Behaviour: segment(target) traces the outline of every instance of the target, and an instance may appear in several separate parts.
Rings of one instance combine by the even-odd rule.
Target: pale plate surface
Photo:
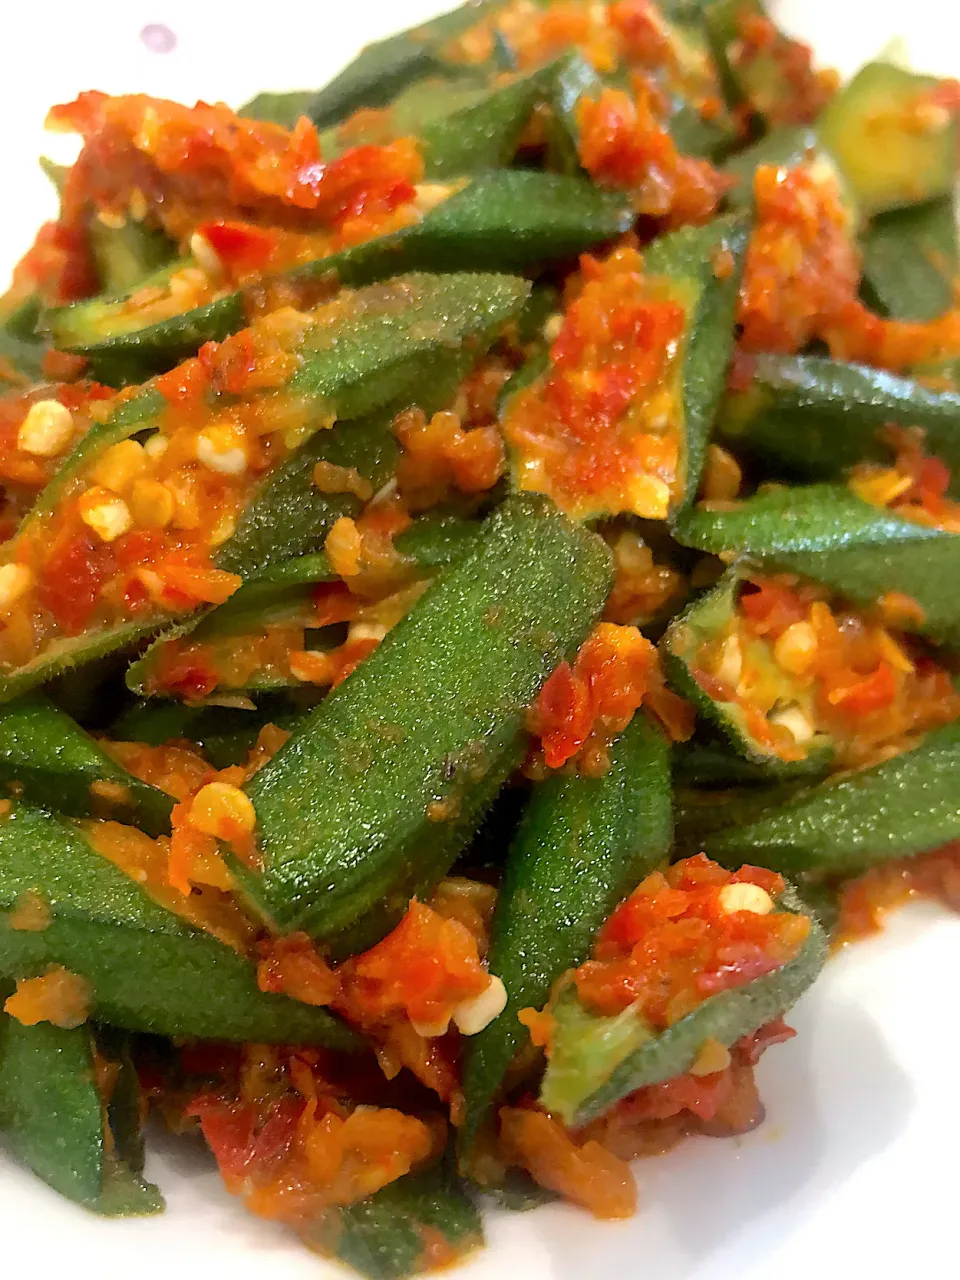
[[[641,1212],[630,1224],[597,1225],[576,1210],[552,1207],[530,1215],[491,1216],[489,1249],[454,1273],[470,1280],[589,1280],[635,1276],[663,1280],[837,1280],[842,1276],[957,1275],[956,1234],[957,1063],[960,1049],[953,974],[960,968],[960,920],[922,906],[900,915],[885,935],[843,954],[791,1019],[800,1035],[767,1055],[759,1071],[768,1123],[740,1141],[699,1139],[639,1168]],[[67,140],[43,137],[45,108],[88,88],[240,103],[259,90],[318,86],[364,42],[437,12],[443,0],[288,0],[284,5],[205,4],[190,0],[103,0],[4,4],[5,75],[0,82],[0,114],[5,121],[0,273],[10,266],[55,204],[34,160],[42,152],[68,160]],[[105,1223],[65,1203],[0,1153],[0,1224],[4,1275],[163,1278],[324,1280],[346,1273],[307,1254],[284,1231],[251,1218],[227,1195],[199,1142],[163,1140],[147,1170],[167,1194],[168,1214],[153,1220]],[[782,0],[780,20],[816,45],[823,62],[848,73],[898,35],[907,36],[912,63],[925,70],[960,76],[960,13],[950,0]],[[177,37],[171,53],[148,52],[140,33],[147,24],[165,24]]]

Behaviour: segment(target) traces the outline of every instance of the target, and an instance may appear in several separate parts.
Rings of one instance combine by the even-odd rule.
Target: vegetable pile
[[[482,1242],[481,1202],[522,1209],[559,1196],[605,1219],[635,1212],[633,1157],[665,1150],[689,1134],[742,1134],[764,1118],[752,1071],[763,1051],[794,1034],[782,1019],[822,970],[830,944],[878,927],[885,910],[915,892],[960,902],[960,694],[955,681],[960,640],[960,318],[955,207],[960,87],[877,61],[842,86],[752,0],[478,0],[368,48],[323,90],[258,97],[242,109],[86,92],[48,120],[83,140],[75,165],[50,171],[62,205],[16,268],[0,317],[0,1139],[60,1193],[104,1216],[161,1212],[162,1194],[144,1178],[143,1118],[151,1110],[176,1132],[202,1132],[229,1190],[315,1248],[383,1280],[447,1265]]]

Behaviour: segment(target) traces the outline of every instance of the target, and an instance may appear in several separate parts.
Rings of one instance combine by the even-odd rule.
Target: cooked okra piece
[[[278,930],[304,930],[341,956],[375,943],[400,920],[412,895],[425,893],[441,878],[470,838],[521,753],[523,714],[556,664],[576,650],[602,606],[610,586],[610,556],[602,541],[536,499],[514,498],[490,516],[476,545],[433,585],[367,661],[325,699],[275,757],[254,777],[247,789],[257,813],[263,873],[238,872],[242,888],[255,908]]]

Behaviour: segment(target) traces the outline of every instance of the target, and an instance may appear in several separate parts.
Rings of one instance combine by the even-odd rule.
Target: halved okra
[[[860,607],[870,607],[891,593],[908,597],[920,607],[906,612],[900,626],[952,646],[960,645],[960,602],[944,586],[960,577],[960,536],[908,519],[865,502],[844,486],[813,485],[794,488],[779,488],[759,493],[727,510],[689,509],[678,518],[674,531],[680,543],[706,552],[742,555],[765,570],[795,573],[823,584]]]
[[[132,692],[147,696],[165,690],[156,688],[157,673],[165,659],[182,640],[209,646],[214,668],[219,646],[226,655],[245,636],[262,633],[272,625],[286,623],[305,626],[308,642],[314,635],[314,588],[318,583],[338,580],[324,553],[314,553],[281,563],[239,589],[226,603],[197,618],[185,621],[162,633],[127,671],[126,684]],[[399,553],[408,561],[411,578],[428,578],[457,559],[474,542],[480,524],[475,520],[429,514],[418,519],[394,542]],[[242,688],[255,692],[297,687],[301,683],[293,676],[272,671],[261,674],[255,673]],[[324,627],[316,638],[322,647]],[[0,718],[0,748],[3,722]]]
[[[523,714],[556,664],[576,650],[602,607],[610,585],[610,555],[602,541],[537,499],[512,498],[489,518],[475,546],[428,590],[371,657],[312,712],[302,727],[247,786],[257,813],[262,875],[237,869],[239,884],[255,909],[280,931],[305,930],[337,955],[351,954],[372,945],[399,921],[413,894],[426,893],[447,871],[522,754]]]
[[[896,319],[923,321],[931,320],[948,310],[954,303],[954,283],[960,267],[956,208],[953,193],[923,203],[877,215],[862,236],[864,292],[875,308]]]
[[[858,205],[865,217],[943,196],[952,190],[956,177],[959,132],[954,109],[938,104],[935,92],[940,82],[934,77],[919,75],[887,62],[870,62],[828,103],[817,122],[818,136],[849,182]]]
[[[0,707],[0,786],[31,802],[70,816],[112,818],[134,824],[153,837],[169,831],[173,798],[155,787],[148,785],[115,763],[79,725],[44,696],[30,695]]]
[[[94,849],[81,828],[21,802],[14,802],[0,825],[0,977],[16,980],[43,975],[50,966],[60,966],[90,981],[92,1018],[121,1028],[170,1036],[275,1043],[313,1043],[350,1051],[363,1046],[360,1037],[331,1013],[259,990],[253,965],[232,948],[152,901],[138,884]],[[23,912],[29,908],[42,927],[24,927]]]
[[[307,410],[305,426],[317,429],[333,415],[350,420],[392,402],[407,405],[416,401],[424,378],[436,376],[440,359],[466,349],[475,360],[502,325],[520,312],[530,287],[518,278],[477,273],[434,277],[414,274],[357,292],[343,318],[308,328],[300,348],[301,364],[283,389],[266,395],[288,395]],[[56,640],[28,664],[0,675],[0,699],[6,700],[83,661],[115,650],[158,630],[176,615],[154,613],[98,631]],[[162,394],[149,384],[141,392],[122,404],[106,422],[87,433],[39,498],[27,521],[44,518],[107,446],[155,425],[167,404]],[[267,540],[283,527],[283,514],[274,507],[265,527],[260,521],[257,535]],[[329,502],[335,519],[343,496],[316,492],[313,504]],[[229,540],[220,551],[221,565],[231,557]],[[250,529],[239,521],[239,538],[246,539]],[[15,540],[9,550],[16,554]]]
[[[805,701],[804,691],[797,680],[777,665],[772,652],[764,642],[757,639],[743,655],[783,691],[768,715],[759,715],[755,722],[751,703],[736,696],[727,701],[710,687],[717,684],[701,658],[702,651],[720,650],[729,637],[734,637],[740,654],[744,643],[737,635],[738,603],[743,583],[738,568],[729,571],[715,588],[696,599],[670,625],[659,644],[666,672],[675,689],[690,701],[698,711],[747,760],[768,770],[771,778],[824,772],[833,753],[830,736],[817,730],[795,744],[802,753],[798,759],[786,759],[770,731],[770,723],[777,724],[782,713],[787,728],[796,707]],[[728,682],[735,691],[738,678]]]
[[[727,1047],[784,1014],[814,982],[827,958],[827,940],[816,918],[811,916],[810,932],[800,952],[783,966],[764,976],[714,995],[664,1030],[658,1032],[631,1008],[614,1016],[599,1015],[582,1006],[573,983],[563,989],[554,1006],[555,1027],[548,1064],[540,1092],[540,1104],[571,1127],[579,1127],[600,1116],[622,1098],[641,1088],[663,1082],[690,1070],[706,1040],[715,1040]],[[785,891],[777,905],[783,910],[809,914],[792,890]]]
[[[732,354],[737,293],[747,241],[746,221],[733,217],[721,217],[702,227],[686,227],[654,240],[644,251],[643,272],[655,297],[681,307],[686,321],[673,368],[666,375],[667,426],[657,428],[677,435],[678,448],[677,473],[670,485],[670,511],[675,514],[695,498],[714,414],[723,391],[728,363]],[[561,506],[570,506],[578,518],[591,519],[637,509],[628,480],[637,488],[637,468],[623,465],[624,483],[610,485],[598,494],[572,493],[554,484],[544,460],[571,447],[587,455],[588,449],[576,438],[566,438],[563,420],[558,420],[549,451],[527,441],[522,416],[514,431],[511,418],[524,407],[513,392],[537,385],[538,364],[530,363],[504,395],[501,417],[509,448],[512,480],[517,490],[548,491]],[[622,442],[598,441],[594,448],[605,451],[617,447],[626,454],[631,430],[631,408],[623,415]],[[644,386],[633,409],[641,408],[650,390]],[[546,381],[551,375],[550,361],[539,376]],[[643,426],[634,429],[642,436]],[[636,514],[651,515],[647,509]]]
[[[639,713],[611,748],[611,768],[601,778],[557,775],[536,784],[509,852],[492,927],[488,968],[504,982],[509,1000],[502,1014],[466,1044],[463,1081],[465,1116],[459,1135],[461,1150],[467,1162],[473,1142],[500,1093],[510,1065],[527,1038],[517,1015],[523,1007],[543,1007],[557,978],[586,959],[598,929],[624,895],[667,856],[672,839],[669,750],[662,733]]]
[[[303,265],[282,274],[278,280],[301,291],[305,297],[328,296],[340,286],[360,287],[408,271],[523,270],[552,259],[565,259],[627,231],[634,217],[624,194],[598,188],[580,178],[522,170],[495,170],[460,181],[447,182],[447,197],[411,226]],[[242,289],[190,311],[150,324],[123,300],[97,298],[52,310],[44,315],[44,323],[56,346],[86,357],[96,375],[110,384],[135,382],[171,367],[208,340],[219,340],[246,324],[247,304]],[[180,261],[170,271],[189,264]]]
[[[331,1254],[370,1280],[404,1280],[420,1273],[427,1264],[428,1248],[439,1234],[445,1245],[445,1257],[461,1257],[484,1243],[482,1222],[478,1210],[445,1159],[438,1164],[390,1183],[368,1199],[328,1211],[319,1224],[309,1225],[302,1231],[303,1239],[323,1253]]]
[[[960,724],[954,723],[927,734],[919,745],[879,764],[848,776],[797,791],[796,795],[692,840],[691,847],[730,867],[746,860],[789,874],[853,875],[885,861],[921,853],[960,838],[960,807],[957,800],[957,778],[960,767]]]
[[[118,1094],[138,1093],[136,1073],[128,1058],[117,1060],[106,1044],[98,1042],[87,1025],[67,1030],[48,1023],[26,1026],[0,1010],[0,1134],[13,1153],[60,1194],[104,1216],[129,1216],[161,1213],[165,1202],[156,1187],[143,1181],[138,1116],[127,1107],[110,1106]],[[117,1068],[111,1098],[105,1097],[98,1086],[94,1053]],[[10,992],[0,982],[0,1001]]]
[[[90,249],[99,277],[101,291],[107,295],[125,295],[166,264],[176,255],[176,245],[161,231],[152,229],[142,222],[129,218],[119,227],[109,227],[92,214],[87,225]]]
[[[960,476],[960,393],[930,389],[922,383],[867,366],[840,362],[817,356],[785,356],[762,354],[752,359],[750,384],[744,390],[728,391],[715,422],[716,437],[735,451],[756,459],[779,478],[836,480],[850,467],[864,460],[890,461],[891,451],[881,436],[882,428],[890,423],[923,427],[928,451],[939,456]]]

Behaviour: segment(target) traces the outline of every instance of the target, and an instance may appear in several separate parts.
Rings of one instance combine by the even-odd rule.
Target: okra
[[[696,494],[708,437],[733,348],[734,316],[738,285],[747,239],[746,225],[740,219],[724,217],[702,227],[686,227],[655,240],[644,252],[644,277],[683,311],[684,321],[675,367],[668,375],[667,395],[669,423],[665,429],[677,434],[679,445],[677,473],[670,488],[670,512],[680,511]],[[634,510],[635,500],[626,479],[594,493],[553,488],[552,475],[535,447],[526,445],[522,420],[514,431],[511,422],[515,407],[514,391],[535,387],[542,357],[538,352],[505,390],[500,411],[510,449],[511,476],[515,488],[536,490],[541,486],[581,519],[593,519]],[[561,421],[551,445],[561,452],[565,446]],[[623,476],[636,479],[637,468],[623,460]],[[638,393],[638,409],[651,392],[646,384]],[[583,466],[589,468],[594,458],[585,446]],[[609,446],[605,439],[592,446],[597,452]],[[549,358],[540,378],[551,378]],[[626,456],[629,439],[616,446]],[[629,407],[623,416],[625,425],[632,419]],[[619,429],[626,437],[627,425]]]
[[[693,501],[697,491],[710,430],[723,390],[727,369],[733,350],[734,314],[748,236],[747,224],[737,218],[723,217],[699,228],[687,227],[655,240],[644,253],[645,273],[682,282],[694,291],[695,300],[690,311],[684,343],[681,380],[682,417],[681,481],[674,509],[681,509]],[[717,259],[725,252],[729,255],[727,270],[720,272]]]
[[[0,707],[0,783],[28,801],[67,815],[117,818],[134,824],[153,837],[169,831],[173,798],[133,776],[114,762],[80,726],[45,697],[33,694]]]
[[[471,0],[456,9],[394,36],[369,44],[327,86],[316,93],[304,110],[321,129],[336,124],[363,107],[384,107],[410,84],[429,75],[449,74],[450,65],[442,54],[444,46],[481,20],[486,12],[495,7],[497,0]]]
[[[340,956],[371,946],[399,921],[413,894],[428,893],[455,860],[522,753],[523,713],[558,662],[575,651],[601,608],[610,586],[610,556],[604,543],[536,499],[513,498],[488,519],[475,547],[438,579],[371,657],[312,712],[301,728],[247,786],[257,813],[263,875],[238,870],[239,883],[255,909],[281,931],[304,930]]]
[[[580,178],[520,170],[495,170],[478,174],[463,184],[449,182],[449,196],[409,227],[291,269],[278,278],[281,283],[303,291],[305,296],[329,296],[338,286],[361,287],[407,271],[526,270],[548,260],[572,257],[629,229],[634,217],[624,194],[598,188]],[[123,300],[97,298],[50,310],[42,321],[58,347],[86,357],[95,375],[112,384],[138,382],[177,363],[209,340],[219,340],[244,326],[247,307],[242,289],[192,310],[144,327]]]
[[[953,190],[959,133],[955,113],[935,106],[934,93],[940,83],[936,78],[918,75],[890,63],[874,62],[868,64],[829,102],[816,123],[820,139],[849,182],[864,217],[944,196]]]
[[[953,306],[953,284],[960,268],[956,213],[953,194],[918,205],[881,214],[874,218],[862,237],[864,286],[868,298],[877,309],[896,319],[927,321],[939,316]]]
[[[721,733],[746,760],[767,770],[771,778],[824,772],[833,753],[830,737],[817,731],[806,745],[803,758],[795,761],[784,760],[771,742],[756,737],[748,710],[737,700],[721,700],[709,693],[701,682],[698,655],[703,645],[712,642],[722,643],[735,624],[741,585],[740,572],[735,568],[726,574],[714,589],[694,600],[668,627],[660,646],[666,672],[674,688],[692,703],[699,713]],[[784,687],[783,703],[788,706],[800,700],[791,696],[795,681],[776,666],[772,653],[766,654],[758,641],[756,654],[750,653],[759,666],[766,665]]]
[[[239,114],[247,118],[278,124],[292,130],[299,118],[307,113],[307,107],[316,95],[312,89],[279,93],[261,92],[239,109]]]
[[[161,1212],[165,1204],[157,1188],[141,1180],[142,1162],[127,1163],[126,1154],[137,1148],[137,1138],[124,1129],[133,1122],[139,1132],[139,1117],[120,1117],[98,1088],[94,1061],[95,1043],[90,1028],[62,1029],[46,1022],[28,1027],[0,1011],[0,1130],[13,1153],[59,1193],[93,1211],[108,1216],[146,1215]],[[136,1076],[130,1063],[121,1063],[113,1092],[136,1089]],[[0,997],[9,993],[0,988]]]
[[[278,564],[255,580],[244,585],[227,602],[196,619],[186,621],[162,633],[127,671],[126,684],[132,692],[149,696],[155,672],[172,645],[189,635],[192,642],[223,646],[228,651],[244,635],[259,633],[271,625],[287,622],[306,626],[308,640],[314,639],[314,585],[338,579],[324,553],[316,553]],[[394,542],[398,552],[411,562],[411,572],[417,576],[427,576],[453,562],[473,542],[479,525],[472,520],[429,515],[419,518]],[[292,676],[256,676],[243,688],[253,691],[296,687],[300,683]],[[2,745],[2,723],[0,719],[0,741]]]
[[[466,1043],[463,1084],[466,1113],[459,1137],[465,1157],[499,1094],[508,1069],[527,1036],[517,1016],[521,1008],[544,1006],[556,978],[585,960],[596,933],[622,897],[667,856],[671,842],[669,750],[662,734],[639,714],[611,748],[611,769],[600,778],[556,775],[536,784],[507,858],[492,929],[488,966],[505,984],[509,1001],[500,1016]]]
[[[480,1214],[445,1160],[423,1172],[411,1173],[389,1184],[370,1198],[328,1212],[320,1223],[303,1230],[304,1239],[323,1253],[331,1254],[370,1280],[402,1280],[420,1273],[433,1255],[427,1251],[438,1236],[443,1240],[445,1257],[461,1256],[484,1244]]]
[[[790,168],[814,161],[818,155],[818,139],[815,130],[807,126],[789,126],[774,129],[749,146],[727,159],[722,167],[725,174],[734,179],[737,184],[727,193],[728,202],[735,208],[751,209],[753,205],[753,181],[757,169],[763,166]]]
[[[960,808],[957,803],[957,771],[960,766],[960,724],[954,723],[927,734],[918,746],[865,770],[809,788],[742,823],[730,825],[695,842],[710,857],[729,866],[751,861],[790,874],[814,872],[826,875],[854,875],[872,865],[933,849],[960,837]]]
[[[173,258],[177,248],[165,234],[131,218],[127,219],[121,227],[108,227],[97,216],[91,216],[88,225],[89,246],[100,278],[100,289],[107,294],[127,294]]]
[[[898,625],[954,647],[960,642],[960,603],[943,586],[960,576],[960,537],[863,502],[844,486],[815,485],[764,491],[723,512],[694,507],[681,515],[675,524],[675,535],[682,544],[716,554],[739,554],[765,569],[795,573],[823,584],[860,607],[870,607],[890,592],[908,596],[920,607],[916,614],[911,610]]]
[[[126,1029],[170,1036],[275,1043],[313,1043],[351,1051],[362,1043],[357,1035],[328,1011],[260,991],[252,964],[224,943],[194,927],[150,899],[140,886],[91,847],[82,829],[17,800],[0,824],[0,976],[16,980],[41,975],[51,966],[61,966],[90,981],[92,1018]],[[17,910],[33,903],[50,921],[39,929],[21,928]]]
[[[151,745],[161,745],[179,739],[187,739],[197,744],[214,769],[245,763],[264,725],[271,723],[287,730],[294,727],[310,704],[301,707],[294,698],[284,695],[274,696],[268,695],[259,699],[253,709],[215,706],[194,706],[154,699],[138,701],[114,722],[109,732],[113,740],[142,742]]]
[[[532,74],[512,81],[446,114],[435,117],[417,131],[427,179],[457,177],[480,170],[509,165],[514,159],[523,134],[538,103],[543,100],[554,70],[549,67]]]
[[[468,349],[473,360],[499,329],[520,311],[530,288],[518,278],[479,274],[432,277],[414,274],[357,293],[342,321],[308,329],[301,350],[302,362],[281,393],[303,404],[310,413],[306,425],[317,429],[331,414],[348,419],[371,413],[390,402],[408,405],[416,399],[421,379],[436,375],[441,358]],[[28,664],[0,675],[0,699],[9,699],[70,667],[153,634],[172,619],[170,613],[152,614],[96,632],[54,641]],[[121,406],[107,422],[87,433],[40,497],[28,520],[44,517],[104,448],[155,423],[167,404],[160,392],[149,386]],[[250,522],[238,521],[238,547],[248,546],[251,535],[271,541],[282,526],[282,511],[266,515],[255,494]],[[316,493],[311,512],[319,505],[339,515],[342,498]],[[218,556],[221,568],[243,558],[227,541]],[[280,554],[285,558],[305,548],[284,546]],[[299,476],[301,494],[305,477]]]
[[[760,355],[753,358],[751,384],[744,390],[727,392],[715,425],[716,437],[739,454],[756,459],[780,478],[828,480],[840,478],[850,466],[865,460],[890,461],[891,453],[880,432],[890,423],[923,427],[928,450],[944,459],[956,472],[960,466],[960,393],[932,390],[922,383],[863,365],[849,364],[815,356]]]
[[[260,578],[301,557],[321,552],[327,533],[338,518],[358,516],[364,503],[353,493],[327,494],[318,489],[312,480],[318,462],[357,471],[376,493],[393,475],[401,450],[391,427],[398,413],[414,402],[429,416],[452,402],[457,388],[487,344],[479,339],[474,348],[436,352],[414,369],[420,380],[407,394],[362,419],[337,423],[332,429],[317,433],[266,477],[241,513],[234,533],[217,554],[217,567],[247,578]]]
[[[689,1071],[706,1040],[715,1040],[727,1047],[784,1014],[814,982],[827,958],[827,940],[816,918],[811,916],[810,933],[798,955],[771,973],[707,998],[702,1004],[664,1030],[656,1031],[633,1008],[612,1016],[594,1014],[580,1003],[573,983],[562,990],[553,1010],[556,1022],[551,1051],[540,1093],[540,1104],[571,1127],[579,1127],[600,1116],[621,1099],[641,1088],[657,1084]],[[777,906],[788,911],[805,912],[804,906],[790,889],[782,895]]]

